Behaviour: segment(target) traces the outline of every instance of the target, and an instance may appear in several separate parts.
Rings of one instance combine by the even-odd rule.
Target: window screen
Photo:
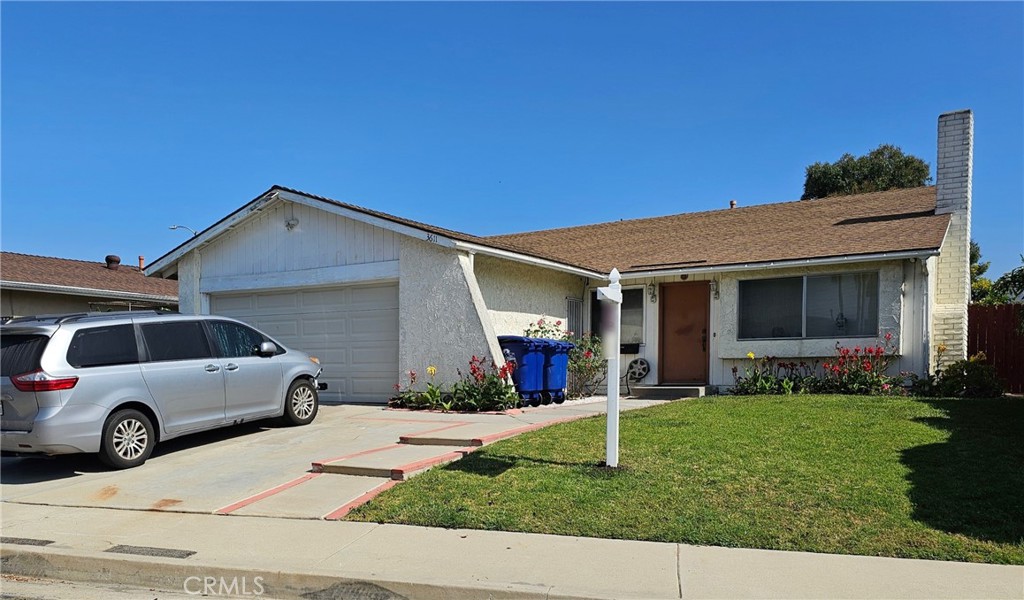
[[[640,288],[623,289],[623,300],[621,312],[621,325],[620,344],[637,344],[643,342],[643,324],[644,300],[643,296],[644,290]],[[595,290],[591,295],[591,333],[600,334],[603,303],[598,300]]]
[[[212,355],[202,323],[198,321],[177,321],[179,322],[156,323],[143,324],[141,328],[151,361],[167,361],[208,358]]]
[[[803,277],[739,281],[739,339],[774,338],[802,338],[802,311]]]
[[[876,336],[878,329],[878,273],[855,273],[849,274],[807,277],[806,322],[806,337],[833,337]]]
[[[0,338],[0,376],[8,377],[34,371],[40,369],[40,358],[49,338],[43,335],[15,334],[5,335]]]
[[[136,363],[138,359],[138,350],[134,327],[130,324],[124,324],[82,329],[78,330],[73,336],[67,352],[67,361],[72,367],[81,368]]]
[[[225,358],[231,358],[257,355],[261,344],[265,339],[263,335],[250,328],[236,323],[221,321],[211,323],[215,343],[217,347],[219,356]]]

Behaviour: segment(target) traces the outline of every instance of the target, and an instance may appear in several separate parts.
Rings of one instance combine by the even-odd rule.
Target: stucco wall
[[[180,259],[177,266],[178,270],[179,300],[179,312],[183,314],[200,314],[202,304],[199,291],[199,263],[201,258],[198,252],[194,251],[186,254]]]
[[[88,296],[57,294],[5,289],[0,291],[0,314],[11,317],[78,312],[117,310],[139,310],[159,306],[175,310],[178,305],[136,301],[130,301]]]
[[[413,369],[423,378],[428,366],[436,366],[438,382],[451,382],[457,379],[457,369],[467,372],[469,359],[474,355],[502,360],[482,295],[474,277],[471,257],[466,254],[412,238],[402,238],[401,243],[399,293],[399,367],[403,385],[407,383],[406,374]]]
[[[491,257],[477,255],[474,261],[475,273],[496,335],[522,335],[525,327],[543,317],[567,323],[567,297],[582,298],[585,282],[582,277],[529,265]]]

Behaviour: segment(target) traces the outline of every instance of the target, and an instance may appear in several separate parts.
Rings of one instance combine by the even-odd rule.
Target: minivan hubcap
[[[133,419],[126,419],[117,425],[114,431],[113,440],[113,446],[118,455],[127,460],[132,460],[138,458],[144,451],[148,443],[148,434],[145,427],[140,421]]]
[[[306,419],[312,414],[314,407],[314,397],[313,392],[309,387],[303,386],[295,390],[292,396],[292,406],[293,412],[299,419]]]

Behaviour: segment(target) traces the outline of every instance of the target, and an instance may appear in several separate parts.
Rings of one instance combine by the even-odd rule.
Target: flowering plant
[[[524,336],[528,337],[559,340],[573,343],[574,347],[570,350],[568,358],[567,398],[580,398],[593,395],[598,387],[604,382],[607,376],[607,364],[602,355],[601,342],[599,337],[588,332],[577,334],[564,328],[561,320],[552,320],[542,316],[538,321],[530,323],[524,330]]]
[[[863,346],[846,347],[836,344],[836,356],[823,362],[820,376],[817,363],[777,361],[775,357],[756,358],[753,352],[746,354],[751,363],[744,368],[742,376],[739,372],[739,367],[733,367],[733,373],[736,383],[733,394],[841,393],[852,394],[898,395],[905,393],[902,376],[891,376],[886,373],[897,353],[892,333],[886,333],[881,341]]]
[[[473,411],[504,410],[515,406],[519,398],[509,380],[515,364],[507,363],[498,369],[490,359],[473,356],[469,362],[469,372],[465,374],[457,369],[460,379],[447,390],[434,381],[438,371],[435,366],[428,366],[426,370],[429,377],[425,390],[416,389],[418,378],[416,371],[410,371],[406,374],[408,379],[408,386],[404,388],[399,384],[394,385],[396,393],[389,401],[389,407],[425,410],[458,411]]]

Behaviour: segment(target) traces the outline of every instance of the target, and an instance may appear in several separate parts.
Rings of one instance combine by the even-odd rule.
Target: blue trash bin
[[[538,340],[521,336],[506,335],[497,337],[503,352],[511,352],[516,362],[516,367],[512,373],[513,382],[520,397],[523,401],[535,406],[539,405],[544,388],[544,374],[545,356],[543,350],[543,344]]]
[[[545,339],[540,341],[544,342],[543,349],[545,357],[544,374],[544,390],[542,394],[542,402],[547,403],[553,401],[560,404],[564,402],[567,382],[567,371],[570,351],[575,345],[569,342]]]

